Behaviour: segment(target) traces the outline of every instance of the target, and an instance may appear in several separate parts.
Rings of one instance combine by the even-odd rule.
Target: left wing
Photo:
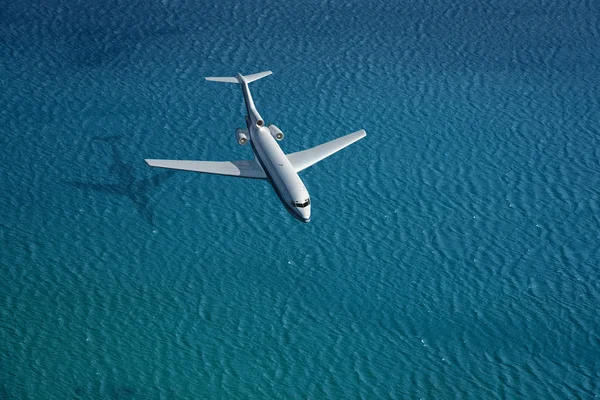
[[[342,149],[359,140],[366,136],[365,130],[360,130],[358,131],[320,145],[309,149],[293,153],[287,154],[288,159],[297,173],[311,166]]]
[[[262,179],[266,179],[266,176],[260,165],[255,160],[233,161],[198,161],[176,160],[166,160],[146,159],[145,162],[150,166],[170,169],[190,171],[211,174],[223,175],[248,178]]]

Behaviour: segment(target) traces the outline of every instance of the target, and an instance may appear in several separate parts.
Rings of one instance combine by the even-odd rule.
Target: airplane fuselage
[[[302,222],[309,222],[311,217],[311,210],[309,194],[305,186],[285,154],[281,149],[268,127],[264,127],[264,122],[256,109],[247,83],[242,75],[238,74],[238,78],[244,97],[247,112],[246,123],[248,129],[249,139],[255,158],[259,163],[277,195],[290,214]]]

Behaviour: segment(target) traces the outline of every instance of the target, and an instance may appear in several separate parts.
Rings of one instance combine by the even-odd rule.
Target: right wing
[[[166,160],[146,159],[145,162],[150,166],[171,169],[213,174],[239,177],[261,179],[266,179],[266,176],[260,165],[255,160],[235,161],[197,161],[175,160]]]
[[[293,153],[287,154],[288,159],[297,173],[311,166],[342,149],[359,140],[366,136],[365,130],[360,130],[355,132],[331,141],[325,143],[309,149]]]

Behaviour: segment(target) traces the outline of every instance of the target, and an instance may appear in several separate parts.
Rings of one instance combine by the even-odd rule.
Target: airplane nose
[[[306,207],[300,211],[303,222],[309,222],[311,218],[310,206],[308,206]]]

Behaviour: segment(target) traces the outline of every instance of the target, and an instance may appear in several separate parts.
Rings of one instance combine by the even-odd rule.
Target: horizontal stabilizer
[[[247,83],[250,83],[265,77],[272,74],[272,71],[264,71],[261,72],[245,76],[238,74],[238,77],[205,77],[206,80],[209,81],[229,83],[241,83],[240,78]]]
[[[360,130],[355,132],[331,141],[325,143],[309,149],[293,153],[287,154],[288,159],[297,173],[311,166],[366,136],[365,130]]]
[[[229,83],[235,83],[235,84],[239,83],[237,78],[233,77],[206,77],[205,79],[208,81],[220,82]]]
[[[265,72],[261,72],[245,76],[244,75],[244,80],[248,83],[253,82],[260,79],[270,75],[272,74],[272,71],[263,71]]]
[[[168,160],[146,159],[146,163],[150,166],[155,167],[196,172],[221,175],[260,179],[266,179],[266,175],[258,163],[254,160],[234,161],[198,161],[176,160]]]

